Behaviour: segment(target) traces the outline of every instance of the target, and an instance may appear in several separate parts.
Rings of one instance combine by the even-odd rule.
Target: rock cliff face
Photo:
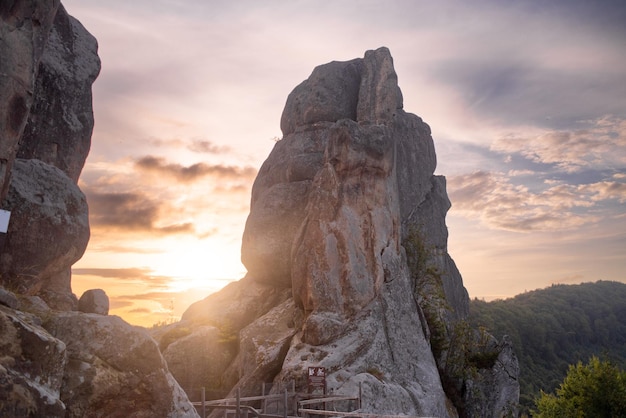
[[[89,150],[93,123],[91,87],[100,69],[96,40],[55,0],[17,0],[0,2],[0,200],[3,209],[11,211],[10,224],[0,254],[0,417],[198,417],[196,411],[169,371],[155,341],[143,330],[129,325],[117,317],[108,316],[108,299],[101,289],[87,292],[81,300],[81,312],[76,312],[78,302],[71,289],[71,267],[84,253],[89,237],[88,206],[77,182]]]
[[[258,288],[258,298],[248,296],[247,312],[255,308],[256,315],[233,315],[240,349],[222,376],[223,388],[239,388],[248,393],[258,392],[261,382],[286,383],[294,380],[298,389],[305,392],[308,366],[326,367],[328,391],[353,395],[363,383],[364,411],[432,416],[470,416],[478,410],[481,416],[501,416],[516,409],[518,388],[515,357],[501,356],[504,346],[483,344],[484,336],[465,327],[469,301],[459,272],[447,252],[446,213],[450,206],[443,177],[433,175],[437,160],[429,127],[418,117],[403,110],[403,100],[389,50],[382,48],[366,52],[365,58],[321,65],[289,95],[281,120],[283,136],[261,168],[253,186],[250,212],[242,242],[242,261],[249,270],[246,278],[190,307],[183,317],[183,324],[222,323],[230,318],[209,307],[235,301],[228,295],[247,293],[245,289]],[[283,289],[291,295],[268,304],[267,294],[277,294]],[[170,358],[177,356],[174,343],[165,351]]]
[[[23,117],[13,128],[0,126],[4,156],[0,158],[7,158],[5,180],[11,179],[1,196],[2,209],[13,211],[5,246],[0,256],[0,275],[5,286],[20,293],[41,295],[54,309],[75,309],[77,301],[70,288],[70,268],[84,253],[89,238],[88,209],[85,199],[76,184],[89,150],[93,121],[91,98],[91,85],[100,71],[96,39],[57,2],[29,1],[18,1],[4,4],[5,13],[1,31],[8,35],[1,40],[2,55],[11,58],[0,65],[10,65],[0,78],[0,93],[13,96],[0,119],[8,121],[17,113],[15,102],[24,103]],[[49,22],[46,32],[41,32],[40,22]],[[18,94],[15,90],[15,85],[23,86],[26,90]]]

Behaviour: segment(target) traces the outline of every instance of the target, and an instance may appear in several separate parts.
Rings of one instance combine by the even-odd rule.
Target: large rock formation
[[[363,383],[364,411],[446,417],[453,416],[499,416],[515,411],[518,395],[517,362],[505,345],[482,343],[487,337],[466,327],[469,300],[458,271],[447,251],[446,213],[450,206],[443,177],[433,175],[436,159],[429,127],[418,117],[403,110],[403,101],[390,53],[386,48],[366,52],[365,58],[321,65],[289,95],[281,120],[283,136],[261,168],[253,186],[250,212],[242,242],[242,260],[248,269],[246,278],[194,305],[183,315],[183,326],[224,321],[224,315],[209,307],[228,299],[224,293],[246,293],[247,288],[264,289],[247,304],[256,307],[256,317],[238,322],[239,352],[222,376],[223,388],[239,388],[245,393],[258,392],[261,382],[284,383],[294,381],[299,391],[305,391],[308,366],[325,366],[328,391],[353,395]],[[291,297],[270,303],[265,295],[282,290],[291,291]],[[172,343],[168,357],[176,357],[176,345]]]
[[[88,210],[85,197],[76,184],[89,150],[93,124],[91,86],[100,69],[96,40],[55,0],[14,0],[0,2],[0,201],[3,209],[12,211],[9,228],[0,253],[0,416],[15,417],[198,417],[196,411],[169,371],[156,343],[144,330],[129,325],[117,317],[108,316],[108,299],[102,290],[86,293],[81,309],[95,313],[74,312],[78,303],[71,289],[71,265],[83,255],[89,238]]]
[[[23,56],[14,52],[6,74],[12,75],[0,88],[0,92],[15,95],[13,87],[17,84],[27,86],[24,113],[24,119],[17,130],[0,127],[3,138],[2,145],[13,143],[7,162],[12,179],[0,201],[3,209],[12,211],[5,247],[1,251],[0,277],[5,286],[20,293],[41,295],[53,308],[75,310],[77,302],[70,288],[71,265],[83,256],[89,238],[88,211],[86,201],[76,184],[89,150],[93,121],[91,86],[100,71],[96,39],[58,3],[53,9],[47,9],[43,4],[51,5],[56,2],[11,1],[0,30],[8,34],[6,41],[14,41],[13,45],[1,45],[12,51],[25,48],[31,55]],[[42,19],[40,9],[46,11],[45,18],[50,21],[47,32],[34,34],[30,32],[14,40],[15,32],[19,32]],[[4,109],[8,117],[16,112],[14,106]],[[15,131],[19,144],[12,139]]]

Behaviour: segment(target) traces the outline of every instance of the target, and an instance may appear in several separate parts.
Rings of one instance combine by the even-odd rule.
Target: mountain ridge
[[[476,327],[484,327],[497,338],[508,335],[520,362],[521,406],[527,411],[534,406],[534,399],[540,391],[551,392],[558,386],[565,376],[569,365],[579,361],[587,362],[592,355],[607,358],[626,370],[626,284],[612,281],[597,281],[573,285],[561,284],[526,292],[507,299],[487,302],[476,299],[470,301],[470,323]]]

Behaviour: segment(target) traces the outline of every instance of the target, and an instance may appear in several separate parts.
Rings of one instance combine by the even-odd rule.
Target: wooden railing
[[[422,417],[403,415],[377,414],[360,411],[362,404],[362,392],[360,384],[358,396],[351,396],[331,395],[315,396],[308,394],[298,393],[285,389],[284,393],[242,397],[239,388],[235,397],[209,401],[205,401],[205,392],[202,388],[202,402],[192,402],[193,405],[199,409],[201,418],[206,418],[207,411],[218,410],[224,411],[226,415],[241,418],[255,417],[262,418],[295,418],[300,417],[311,418],[315,416],[340,418],[344,417],[357,418],[436,418],[434,417]],[[344,402],[343,407],[348,403],[354,403],[350,411],[337,411],[335,403]],[[267,408],[268,404],[277,404],[283,408],[274,408],[276,413],[270,413]],[[247,403],[262,402],[262,409],[257,409]],[[295,416],[287,415],[291,410]]]

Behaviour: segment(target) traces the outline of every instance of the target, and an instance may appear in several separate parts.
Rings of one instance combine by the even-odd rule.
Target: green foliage
[[[402,244],[406,252],[408,265],[414,284],[414,291],[429,328],[431,345],[435,358],[439,358],[449,347],[449,339],[448,330],[444,319],[445,311],[450,309],[447,303],[443,287],[442,275],[432,261],[432,250],[427,244],[418,226],[412,226]]]
[[[230,322],[226,321],[213,325],[219,330],[218,339],[218,343],[223,344],[227,346],[231,352],[236,353],[239,343],[239,332],[234,328]]]
[[[384,375],[382,371],[378,368],[375,366],[371,366],[367,368],[366,372],[370,374],[376,378],[380,381],[383,381],[384,379]]]
[[[164,334],[160,339],[159,348],[161,352],[164,352],[169,345],[175,341],[186,336],[191,334],[191,330],[186,327],[175,327]]]
[[[592,417],[603,418],[626,417],[626,372],[621,370],[609,361],[602,361],[595,356],[590,359],[588,364],[584,365],[579,361],[575,366],[571,365],[563,382],[557,390],[555,395],[542,392],[536,403],[538,410],[533,413],[533,417],[546,418],[573,417]]]
[[[402,244],[407,254],[407,263],[411,273],[416,298],[425,318],[430,336],[431,349],[435,358],[446,393],[461,414],[465,414],[464,396],[465,384],[468,379],[481,379],[485,377],[481,373],[486,369],[491,369],[502,350],[484,328],[477,331],[466,321],[455,319],[452,308],[447,302],[443,281],[443,275],[437,267],[433,250],[427,243],[419,227],[412,226]]]
[[[524,293],[511,299],[486,302],[474,299],[470,304],[470,322],[473,327],[483,326],[498,339],[508,334],[520,363],[520,402],[522,412],[528,413],[534,406],[534,399],[541,391],[553,392],[566,375],[569,365],[586,360],[595,354],[606,357],[621,367],[626,367],[626,284],[614,282],[602,281],[577,285],[556,285],[546,289]]]

